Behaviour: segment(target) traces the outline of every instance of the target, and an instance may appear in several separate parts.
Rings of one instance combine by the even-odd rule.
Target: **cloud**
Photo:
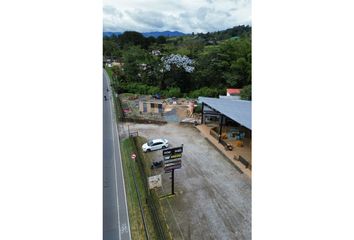
[[[111,16],[115,16],[122,17],[122,13],[114,7],[112,6],[107,5],[109,6],[105,6],[104,5],[103,10],[104,15]]]
[[[154,28],[159,29],[163,27],[164,25],[163,19],[166,18],[164,15],[158,12],[150,11],[145,11],[139,10],[135,11],[126,11],[127,15],[129,15],[132,19],[134,22],[142,24],[149,28]]]
[[[123,3],[122,0],[104,0],[103,17],[104,31],[121,31],[132,30],[141,32],[170,30],[173,31],[181,31],[186,33],[197,32],[209,32],[227,29],[234,26],[243,24],[247,25],[251,24],[251,0],[221,0],[215,1],[211,0],[201,1],[195,1],[181,0],[177,2],[172,0],[150,0],[148,5],[140,0],[131,0]]]

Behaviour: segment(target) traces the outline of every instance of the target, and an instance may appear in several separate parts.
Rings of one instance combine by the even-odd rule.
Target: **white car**
[[[157,150],[161,149],[168,148],[169,144],[167,139],[152,139],[154,140],[150,140],[146,143],[142,145],[142,150],[145,152]]]

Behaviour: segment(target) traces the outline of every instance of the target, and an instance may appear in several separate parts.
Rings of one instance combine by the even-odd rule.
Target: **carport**
[[[250,136],[252,131],[251,120],[251,101],[240,100],[226,99],[225,98],[221,99],[204,97],[199,97],[199,100],[202,104],[202,111],[201,124],[204,124],[207,118],[213,117],[217,119],[219,127],[218,128],[218,141],[221,142],[222,138],[222,130],[226,123],[232,121],[237,124],[241,127],[248,129]]]

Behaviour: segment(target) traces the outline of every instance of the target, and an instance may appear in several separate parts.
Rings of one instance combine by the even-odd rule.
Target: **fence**
[[[137,141],[136,137],[133,137],[135,152],[138,153],[137,156],[136,161],[137,161],[141,176],[143,180],[144,190],[145,190],[147,199],[146,199],[149,209],[150,213],[151,213],[156,231],[159,239],[165,240],[166,239],[166,235],[163,229],[161,221],[159,217],[157,208],[155,203],[156,199],[151,192],[148,186],[147,180],[148,178],[146,173],[144,169],[147,167],[139,155],[139,152],[137,148]]]

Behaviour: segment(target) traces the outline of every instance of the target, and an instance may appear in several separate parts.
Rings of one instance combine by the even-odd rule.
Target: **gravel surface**
[[[206,140],[201,136],[198,130],[191,126],[185,126],[174,123],[170,123],[161,126],[146,124],[135,124],[129,123],[130,130],[138,130],[139,135],[149,139],[156,138],[166,138],[169,140],[171,147],[179,146],[184,143],[184,150],[182,160],[182,168],[175,171],[175,190],[176,194],[174,197],[166,199],[164,204],[170,211],[169,216],[172,220],[168,219],[174,239],[251,239],[251,180],[239,172],[228,162],[224,156],[220,153]],[[171,190],[171,185],[170,174],[163,173],[163,169],[159,169],[163,177],[163,194],[168,194]],[[162,151],[156,151],[149,153],[155,159],[162,159]],[[124,129],[128,129],[125,124]]]

